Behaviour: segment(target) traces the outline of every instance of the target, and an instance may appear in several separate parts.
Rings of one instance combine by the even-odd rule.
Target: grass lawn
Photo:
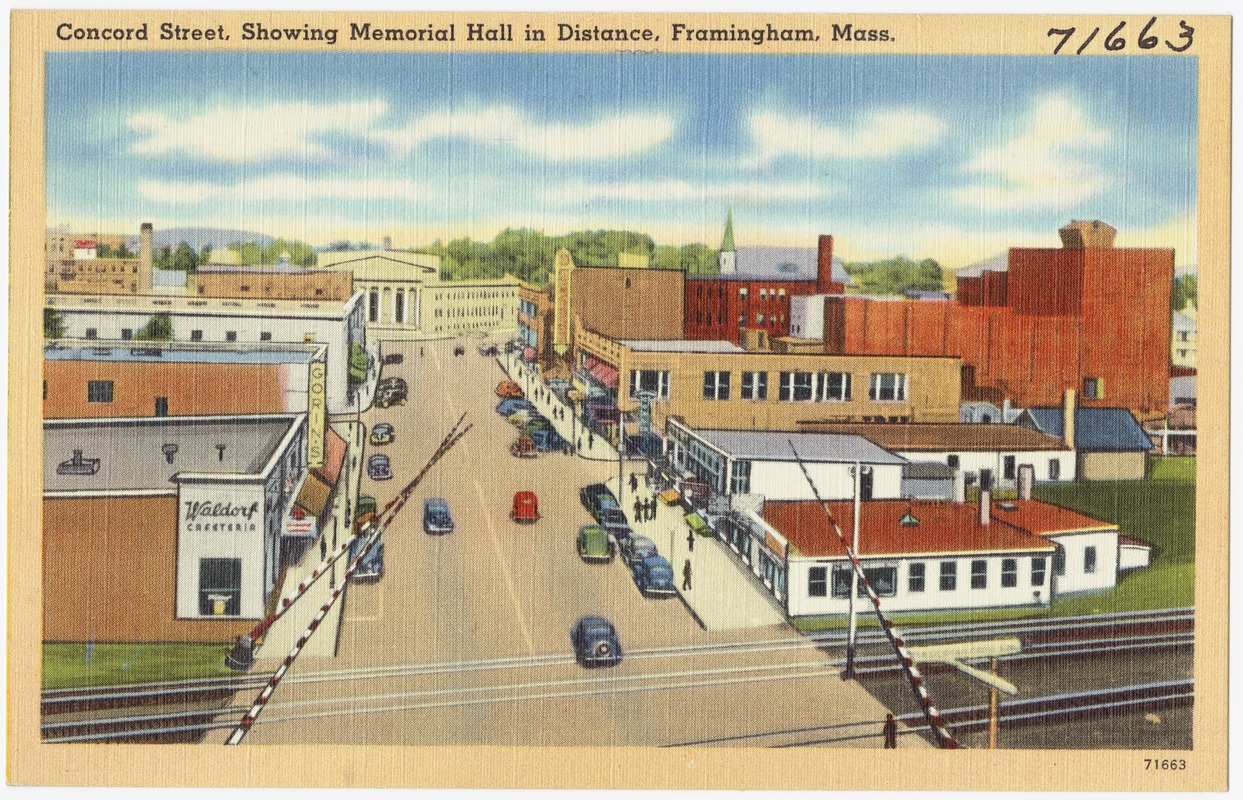
[[[1196,476],[1196,458],[1192,456],[1149,456],[1148,465],[1148,479],[1153,480],[1175,480],[1194,483]]]
[[[232,644],[125,644],[45,643],[42,648],[42,689],[50,689],[129,684],[238,675],[223,664],[224,657],[232,648]]]
[[[1120,533],[1153,545],[1150,567],[1125,574],[1113,591],[1055,600],[1049,609],[998,609],[977,611],[893,614],[897,625],[921,625],[1064,616],[1194,606],[1195,510],[1194,459],[1171,457],[1153,467],[1154,474],[1167,476],[1166,480],[1074,482],[1037,485],[1033,496],[1119,525]],[[849,625],[845,614],[791,620],[800,631],[844,629]],[[859,626],[866,628],[878,627],[870,604],[865,598],[859,606]]]

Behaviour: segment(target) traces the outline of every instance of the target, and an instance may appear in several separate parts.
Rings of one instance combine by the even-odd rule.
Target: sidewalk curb
[[[683,594],[681,589],[677,591],[679,600],[680,600],[694,621],[705,631],[709,630],[704,622],[697,613]]]

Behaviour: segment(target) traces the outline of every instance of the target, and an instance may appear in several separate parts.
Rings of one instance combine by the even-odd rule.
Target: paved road
[[[346,596],[337,658],[300,658],[247,739],[248,743],[571,745],[661,745],[799,726],[867,722],[857,730],[875,731],[875,738],[850,742],[852,747],[880,746],[879,725],[886,708],[856,684],[842,682],[828,664],[831,656],[814,649],[785,625],[711,633],[702,630],[679,600],[648,600],[639,595],[622,564],[588,565],[578,559],[572,543],[578,527],[590,521],[579,503],[577,488],[615,474],[616,466],[557,454],[517,460],[507,450],[517,431],[493,411],[500,368],[468,344],[465,356],[452,356],[452,343],[386,343],[384,353],[401,352],[405,362],[384,372],[407,379],[412,399],[403,407],[363,412],[363,423],[392,422],[398,431],[396,443],[367,451],[390,454],[395,479],[378,483],[364,477],[361,491],[385,502],[412,478],[463,411],[474,427],[431,473],[385,535],[386,573],[379,583],[352,586]],[[572,661],[568,630],[584,614],[604,615],[616,623],[627,658],[616,668],[585,670]],[[421,530],[421,500],[434,495],[448,499],[458,526],[454,534],[430,537]],[[507,516],[515,490],[537,491],[542,519],[533,525],[514,524]],[[391,670],[387,675],[299,683],[314,673],[379,667]],[[782,646],[779,650],[721,646],[748,640]]]

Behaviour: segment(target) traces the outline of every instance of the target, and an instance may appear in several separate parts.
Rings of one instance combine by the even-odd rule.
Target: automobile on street
[[[608,533],[605,529],[597,525],[585,525],[579,528],[576,540],[576,544],[578,555],[584,562],[595,563],[607,563],[612,561],[614,554],[614,549]]]
[[[387,480],[392,478],[392,475],[389,456],[382,454],[376,454],[369,457],[367,464],[368,476],[373,480]]]
[[[369,437],[369,443],[373,445],[384,445],[392,443],[395,438],[395,429],[391,424],[385,423],[379,423],[372,427]]]
[[[587,616],[578,620],[571,632],[571,638],[577,662],[585,667],[614,666],[622,661],[622,648],[615,628],[611,622],[604,618],[596,616]]]
[[[448,502],[442,498],[429,498],[424,501],[423,525],[425,533],[432,534],[444,534],[453,532],[455,527]]]

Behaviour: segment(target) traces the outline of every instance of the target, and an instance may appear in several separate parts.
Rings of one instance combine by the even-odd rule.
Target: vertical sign
[[[307,464],[310,469],[324,466],[324,439],[326,419],[325,387],[326,379],[326,364],[321,361],[313,361],[309,368],[308,405],[308,445]]]
[[[639,401],[639,432],[641,436],[645,436],[651,432],[651,406],[652,400],[656,397],[655,393],[647,390],[642,390],[636,394]]]
[[[571,283],[571,274],[574,266],[570,252],[562,248],[556,255],[555,290],[553,314],[554,318],[553,335],[554,350],[563,357],[570,345],[572,312],[570,291]]]

